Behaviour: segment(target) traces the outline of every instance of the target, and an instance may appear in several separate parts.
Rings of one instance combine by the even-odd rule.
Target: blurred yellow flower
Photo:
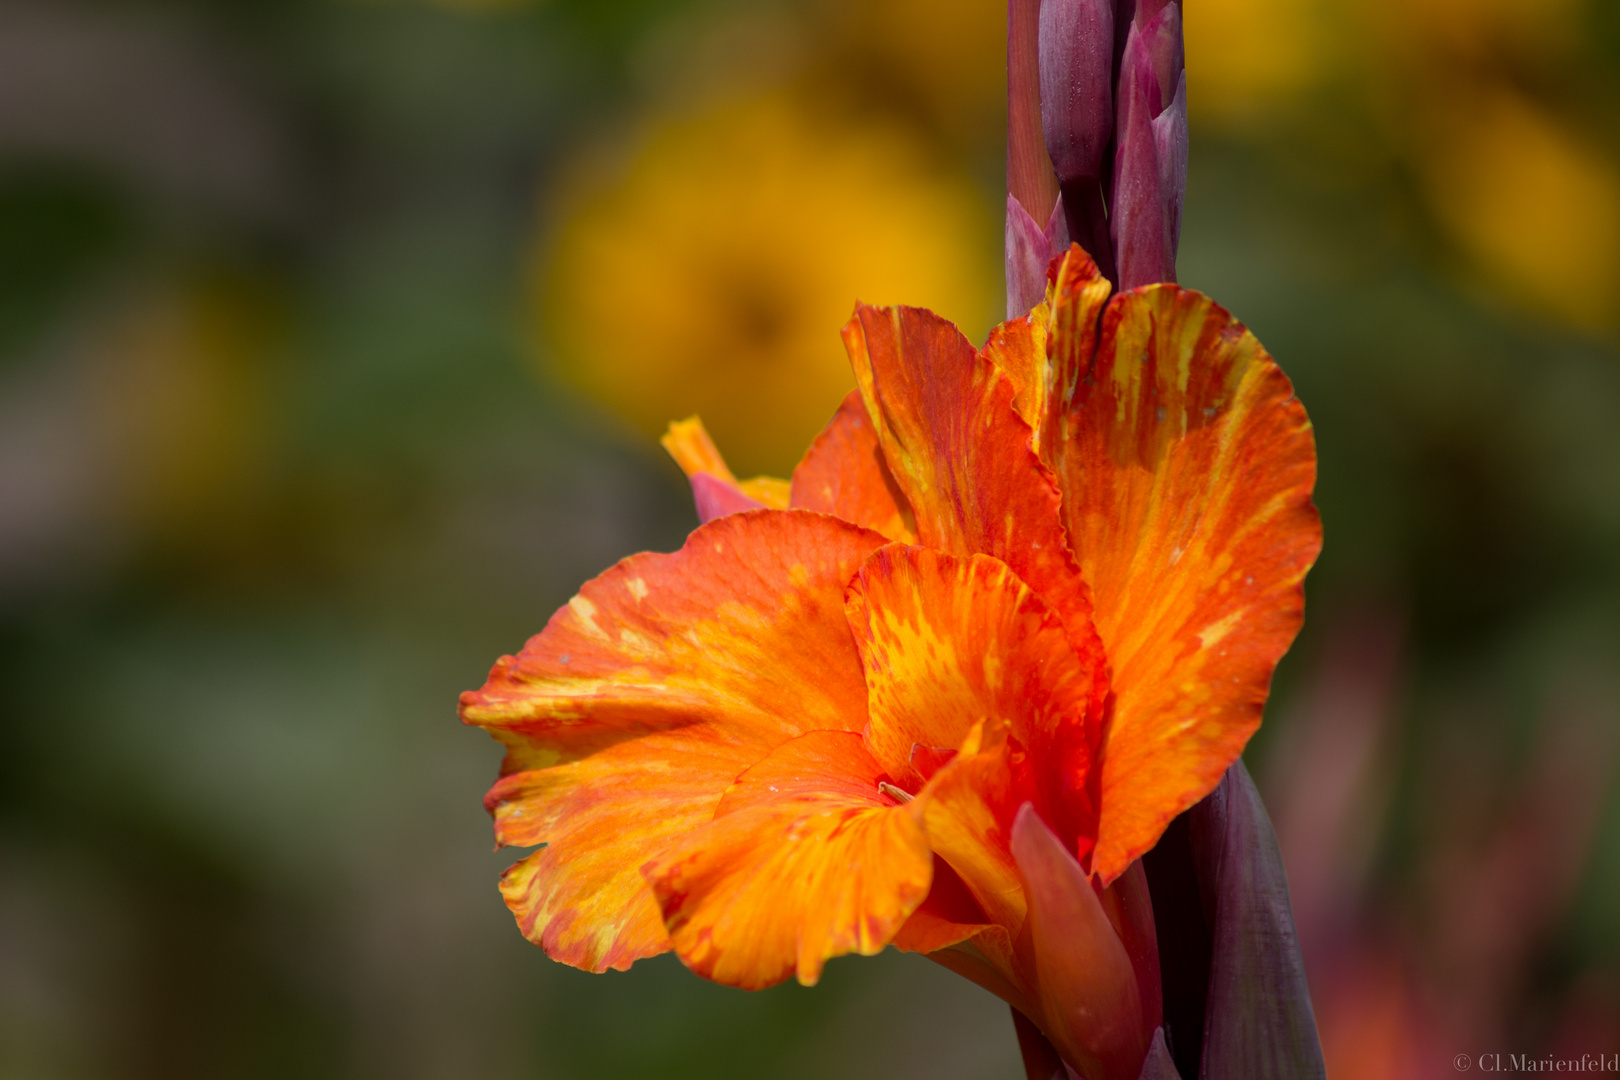
[[[1188,101],[1195,126],[1241,121],[1285,101],[1320,77],[1324,61],[1317,21],[1321,14],[1315,0],[1198,0],[1185,8],[1185,34],[1187,55],[1194,60],[1187,65]]]
[[[996,315],[996,220],[966,182],[932,167],[912,136],[901,128],[823,124],[785,96],[722,103],[692,116],[655,122],[644,132],[621,168],[585,178],[541,254],[538,281],[541,330],[556,374],[648,432],[660,432],[671,418],[698,413],[740,470],[786,472],[853,385],[838,333],[856,301],[923,304],[982,332]]]
[[[1592,329],[1612,324],[1620,297],[1620,173],[1612,162],[1552,116],[1510,90],[1498,89],[1469,96],[1466,105],[1449,110],[1438,123],[1423,164],[1437,215],[1459,244],[1506,290],[1528,306]]]

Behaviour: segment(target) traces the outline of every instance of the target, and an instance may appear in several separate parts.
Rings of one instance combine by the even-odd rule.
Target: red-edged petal
[[[914,748],[959,748],[977,721],[987,718],[1009,722],[1012,736],[1030,750],[1043,805],[1072,837],[1094,835],[1096,821],[1085,795],[1089,769],[1087,717],[1094,674],[1073,651],[1064,623],[1002,560],[981,554],[962,559],[927,548],[890,545],[873,554],[850,585],[848,603],[850,622],[866,672],[869,717],[865,738],[875,757],[907,790],[918,791],[925,779],[914,764]]]
[[[1312,428],[1286,377],[1250,333],[1212,300],[1172,285],[1152,286],[1118,296],[1107,305],[1095,350],[1088,353],[1089,318],[1101,287],[1088,260],[1072,250],[1054,284],[1052,347],[1056,384],[1070,389],[1054,407],[1062,425],[1043,445],[1062,482],[1069,537],[1095,601],[1095,618],[1112,668],[1116,707],[1103,752],[1099,846],[1093,868],[1109,881],[1154,844],[1170,820],[1213,789],[1259,723],[1272,672],[1300,626],[1303,614],[1302,580],[1321,547],[1320,523],[1310,499],[1316,473]]]
[[[931,312],[910,307],[876,308],[861,304],[843,333],[862,396],[891,471],[915,513],[920,543],[959,556],[986,554],[1000,559],[1060,614],[1076,649],[1100,676],[1104,667],[1090,619],[1091,600],[1063,535],[1058,485],[1031,448],[1031,427],[1014,409],[1015,385],[990,359],[980,356],[955,326]]]
[[[501,843],[550,845],[512,869],[502,887],[526,933],[556,959],[592,970],[620,967],[669,947],[639,868],[708,819],[737,775],[785,741],[819,728],[860,732],[867,720],[863,671],[844,614],[844,587],[882,537],[831,517],[799,511],[754,511],[717,520],[696,530],[679,553],[633,555],[585,586],[516,657],[501,658],[483,689],[462,696],[463,721],[484,727],[510,748],[501,779],[488,796]]]
[[[914,543],[916,538],[912,511],[885,462],[875,433],[858,390],[849,393],[827,428],[820,433],[793,474],[790,506],[828,513],[879,532],[897,542]]]
[[[656,896],[677,954],[695,972],[723,984],[758,990],[796,974],[801,984],[814,985],[827,959],[852,952],[871,956],[886,946],[929,891],[934,861],[917,815],[878,788],[885,775],[855,734],[818,730],[787,743],[743,774],[725,798],[715,819],[648,863],[643,871]]]
[[[1028,892],[1030,936],[1042,1012],[1034,1018],[1069,1063],[1096,1080],[1132,1080],[1137,1076],[1148,1046],[1150,1029],[1145,1025],[1133,965],[1089,879],[1070,852],[1029,803],[1019,810],[1012,829],[1011,849]]]

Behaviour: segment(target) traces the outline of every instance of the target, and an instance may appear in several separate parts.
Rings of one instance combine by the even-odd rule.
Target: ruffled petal
[[[794,507],[827,513],[875,530],[898,542],[915,543],[916,537],[912,510],[890,472],[859,392],[850,392],[825,430],[818,436],[793,474],[790,503]]]
[[[768,987],[794,974],[804,986],[817,982],[826,959],[852,952],[871,956],[886,946],[929,892],[934,860],[917,814],[878,787],[886,776],[854,733],[818,730],[785,744],[740,777],[712,822],[646,864],[644,874],[651,885],[678,955],[691,969],[719,983],[751,989]]]
[[[873,554],[849,587],[849,618],[866,673],[869,718],[865,738],[875,757],[908,791],[918,791],[926,778],[912,761],[915,748],[959,748],[976,722],[988,718],[1009,723],[1012,736],[1032,752],[1043,804],[1072,836],[1094,836],[1096,817],[1089,812],[1087,720],[1094,675],[1070,647],[1066,626],[1001,560],[981,554],[962,559],[926,548],[891,545]]]
[[[1054,384],[1068,389],[1048,412],[1060,419],[1042,445],[1063,486],[1068,535],[1095,602],[1095,617],[1113,672],[1115,710],[1103,751],[1100,836],[1093,869],[1109,882],[1155,843],[1170,820],[1212,790],[1258,726],[1274,666],[1292,642],[1303,617],[1302,579],[1321,548],[1320,522],[1311,501],[1316,466],[1311,426],[1287,379],[1252,335],[1209,298],[1172,285],[1152,286],[1117,296],[1107,305],[1094,349],[1090,345],[1096,300],[1104,288],[1088,258],[1072,250],[1053,283],[1052,346]]]
[[[929,783],[916,801],[933,849],[956,871],[989,922],[1003,926],[1013,938],[1021,931],[1027,912],[1027,898],[1010,850],[1010,829],[1017,810],[1031,795],[1027,782],[1026,754],[1009,738],[1009,725],[1003,721],[982,721],[975,724],[961,753]]]
[[[1039,438],[1051,390],[1048,377],[1050,369],[1046,348],[1050,316],[1048,307],[1042,302],[1026,314],[1006,321],[993,328],[982,354],[1011,380],[1015,390],[1013,405],[1018,414],[1034,432],[1032,447],[1039,453]]]
[[[693,486],[695,505],[700,521],[705,523],[717,517],[757,508],[783,509],[788,507],[789,487],[787,480],[763,476],[741,481],[736,479],[698,417],[694,416],[685,420],[671,422],[660,443],[687,475]]]
[[[1031,448],[1032,429],[1014,408],[1016,389],[1012,379],[988,358],[979,355],[955,326],[929,311],[909,307],[879,308],[861,305],[843,333],[863,400],[894,478],[915,512],[919,542],[961,557],[981,553],[999,558],[1056,610],[1068,628],[1071,642],[1099,677],[1103,670],[1100,647],[1090,622],[1091,599],[1065,540],[1056,481]]]
[[[550,845],[511,871],[502,888],[527,935],[556,959],[592,970],[620,967],[669,947],[639,867],[712,817],[722,795],[739,774],[781,744],[817,728],[860,732],[867,721],[863,671],[844,614],[844,586],[884,538],[822,514],[764,510],[725,517],[695,531],[679,553],[634,555],[584,587],[517,656],[501,658],[483,689],[462,695],[462,720],[484,727],[510,748],[502,776],[488,797],[501,843]]]

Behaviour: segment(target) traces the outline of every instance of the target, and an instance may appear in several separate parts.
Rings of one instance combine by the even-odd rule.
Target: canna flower
[[[1302,580],[1320,548],[1312,429],[1285,376],[1248,331],[1206,297],[1167,283],[1115,294],[1091,258],[1073,246],[1049,267],[1045,302],[996,328],[979,351],[949,322],[923,309],[859,306],[842,334],[858,385],[787,480],[737,481],[696,420],[673,425],[665,444],[690,476],[702,523],[678,553],[633,555],[588,584],[516,655],[499,659],[482,689],[462,695],[460,714],[506,747],[500,778],[486,798],[499,844],[539,848],[507,870],[500,887],[524,934],[554,959],[596,972],[671,950],[694,972],[723,984],[759,989],[791,977],[813,985],[830,957],[894,947],[924,954],[996,993],[1013,1007],[1032,1074],[1050,1065],[1095,1080],[1176,1075],[1164,1048],[1155,907],[1141,863],[1172,821],[1217,789],[1258,725],[1273,669],[1302,622]],[[1264,861],[1240,853],[1253,789],[1227,781],[1222,798],[1203,802],[1198,850],[1220,850],[1215,877],[1251,880]],[[1216,970],[1246,947],[1230,919],[1215,936]]]

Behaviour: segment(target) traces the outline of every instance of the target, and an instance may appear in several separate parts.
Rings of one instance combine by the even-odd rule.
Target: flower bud
[[[1047,148],[1061,184],[1102,177],[1105,153],[1114,123],[1112,94],[1114,19],[1111,0],[1042,0],[1039,15],[1039,66],[1042,122]]]
[[[1175,280],[1175,259],[1185,182],[1187,137],[1183,42],[1179,2],[1171,0],[1149,16],[1149,4],[1139,7],[1127,34],[1120,66],[1110,227],[1122,288]]]
[[[1115,27],[1113,0],[1041,0],[1039,27],[1039,61],[1041,113],[1044,136],[1065,206],[1069,237],[1091,255],[1106,276],[1114,278],[1114,259],[1102,184],[1111,174],[1106,156],[1114,130],[1113,60]]]

